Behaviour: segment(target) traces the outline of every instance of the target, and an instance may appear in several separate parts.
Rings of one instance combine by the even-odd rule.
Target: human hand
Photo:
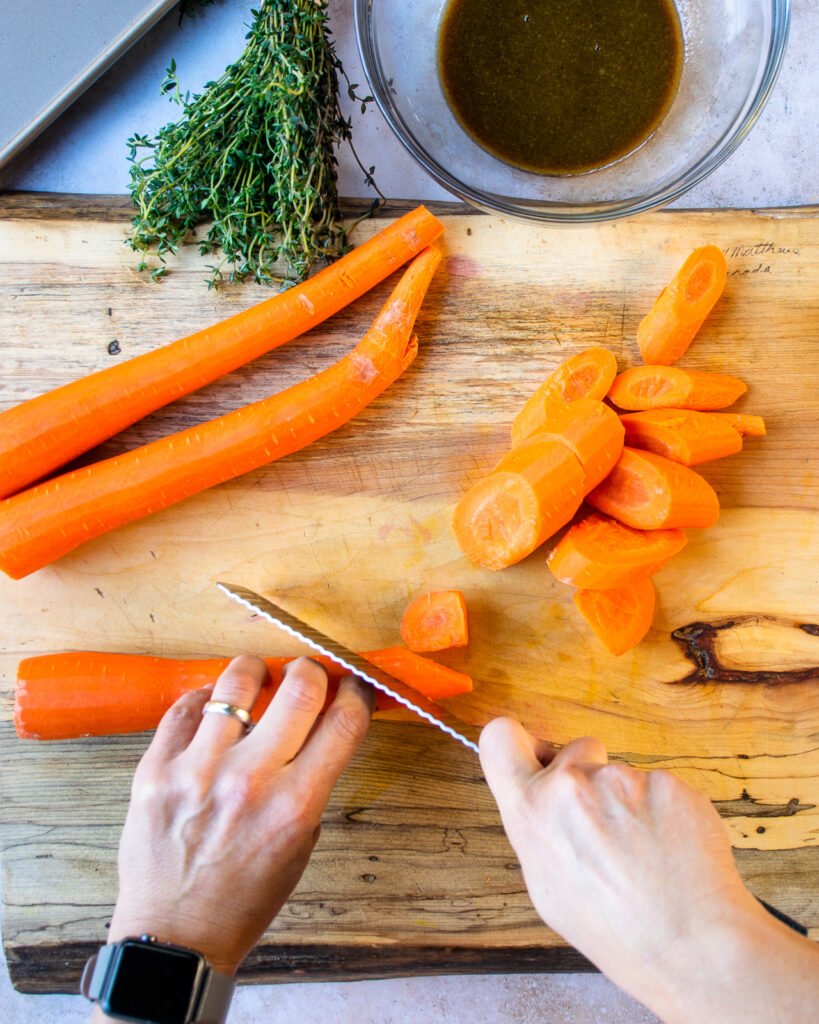
[[[668,1021],[778,1021],[788,998],[807,1008],[816,998],[819,973],[811,988],[798,988],[803,964],[819,967],[814,949],[766,913],[744,885],[735,866],[727,830],[708,799],[665,771],[638,771],[622,764],[610,764],[603,744],[593,738],[578,739],[556,753],[511,719],[496,719],[483,730],[480,743],[482,765],[535,906],[542,918],[613,980]],[[778,987],[758,968],[777,947],[786,963],[801,965]],[[750,1010],[725,980],[740,975]],[[801,1019],[798,1012],[782,1019]]]
[[[109,933],[109,942],[144,933],[200,951],[220,971],[233,974],[283,905],[300,878],[319,835],[321,816],[333,787],[366,735],[373,705],[372,690],[349,676],[343,680],[333,703],[316,726],[326,695],[327,675],[319,665],[304,657],[288,664],[282,684],[254,730],[248,736],[239,720],[219,714],[201,714],[207,700],[219,700],[250,710],[268,674],[263,660],[245,656],[233,660],[212,689],[187,693],[166,714],[136,771],[119,853],[120,890]]]

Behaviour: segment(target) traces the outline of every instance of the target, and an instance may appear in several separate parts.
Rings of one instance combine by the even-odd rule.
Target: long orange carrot
[[[318,375],[262,401],[116,457],[60,476],[0,502],[0,569],[16,579],[50,563],[84,543],[116,527],[165,508],[193,494],[247,472],[300,449],[349,421],[393,382],[412,361],[418,349],[411,328],[441,256],[435,248],[428,248],[413,260],[367,334],[351,353]]]
[[[645,363],[668,365],[677,362],[687,350],[692,341],[724,290],[727,278],[727,264],[723,251],[712,245],[694,250],[670,283],[661,293],[637,329],[637,341]]]
[[[51,391],[0,414],[0,498],[13,494],[156,409],[208,383],[311,329],[366,292],[439,237],[444,226],[424,208],[420,206],[305,282],[204,330]]]
[[[621,420],[625,428],[626,442],[629,446],[650,451],[687,466],[691,466],[735,454],[742,449],[742,436],[737,429],[714,413],[708,413],[689,410],[657,409],[621,415]]]
[[[467,609],[463,594],[456,590],[429,592],[413,600],[406,608],[400,624],[400,633],[404,642],[412,652],[433,652],[455,647],[462,647],[468,645],[468,630]]]
[[[552,441],[535,440],[518,446],[504,457],[490,475],[477,482],[462,498],[455,509],[453,527],[456,539],[464,554],[474,563],[497,571],[516,563],[528,555],[570,520],[579,507],[583,496],[584,472],[578,460],[565,445]]]
[[[761,437],[766,435],[766,428],[764,419],[762,417],[748,414],[728,413],[712,413],[712,415],[727,423],[736,430],[744,437]]]
[[[619,656],[634,648],[640,643],[651,628],[655,608],[656,592],[651,579],[647,578],[617,589],[605,590],[579,590],[573,595],[574,603],[596,635],[611,654]]]
[[[710,484],[695,471],[659,455],[626,447],[616,467],[603,483],[585,497],[589,505],[631,527],[649,530],[676,528],[704,528],[714,526],[719,517],[719,504],[717,496]]]
[[[616,359],[610,351],[601,347],[594,347],[577,353],[559,365],[556,369],[528,400],[514,421],[512,429],[513,445],[541,429],[547,417],[550,404],[554,402],[572,402],[582,398],[602,400],[606,395],[617,373]]]
[[[542,427],[524,442],[536,439],[558,441],[566,445],[577,457],[583,467],[585,478],[584,489],[587,493],[603,480],[613,468],[620,456],[624,442],[624,427],[617,415],[610,407],[594,399],[580,399],[572,402],[553,402],[548,405]]]
[[[728,407],[747,391],[747,386],[739,379],[729,375],[664,366],[651,365],[631,368],[620,374],[613,383],[608,396],[619,408],[630,411],[658,408],[679,408],[706,411]]]
[[[30,657],[20,662],[17,675],[14,716],[17,733],[21,738],[44,740],[131,733],[155,728],[165,711],[185,692],[213,684],[230,661],[221,658],[183,660],[100,652],[71,652]],[[432,700],[440,700],[472,691],[471,677],[401,648],[395,647],[363,654],[373,664],[403,681]],[[293,658],[266,658],[270,677],[253,709],[254,721],[260,717],[281,682],[285,665]],[[316,657],[325,667],[330,678],[327,702],[331,702],[344,670],[328,658]],[[376,711],[386,711],[397,705],[378,692]]]
[[[628,586],[655,573],[686,545],[687,539],[683,531],[678,529],[642,530],[634,529],[603,515],[593,514],[570,528],[550,553],[548,564],[553,575],[562,582],[583,589],[606,590]]]

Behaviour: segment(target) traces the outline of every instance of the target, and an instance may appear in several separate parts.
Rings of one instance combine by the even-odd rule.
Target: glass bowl
[[[358,44],[371,90],[391,128],[420,165],[449,192],[480,209],[551,223],[574,223],[612,220],[662,206],[675,200],[708,175],[740,145],[757,120],[771,92],[782,63],[790,22],[791,0],[675,0],[684,35],[685,55],[680,85],[669,112],[654,134],[638,149],[617,162],[585,174],[556,176],[531,173],[503,162],[475,143],[454,117],[444,97],[437,68],[438,28],[448,0],[356,0],[355,15]]]

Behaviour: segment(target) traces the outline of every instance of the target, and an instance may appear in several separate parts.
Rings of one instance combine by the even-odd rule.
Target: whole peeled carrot
[[[158,408],[193,391],[311,329],[365,293],[435,240],[443,232],[443,225],[423,207],[416,208],[307,281],[212,326],[174,342],[61,387],[0,413],[0,498],[12,495]]]
[[[414,359],[418,345],[412,333],[414,321],[441,256],[435,248],[427,248],[413,260],[366,335],[351,353],[323,372],[280,393],[206,423],[169,436],[132,451],[55,478],[0,502],[0,569],[15,579],[29,574],[105,532],[169,506],[195,493],[243,474],[296,451],[349,421],[392,383]]]
[[[644,362],[650,364],[671,365],[682,357],[724,290],[727,277],[727,264],[724,254],[717,246],[709,245],[695,250],[688,258],[670,283],[662,292],[647,315],[637,328],[637,340]]]
[[[155,728],[165,711],[185,692],[214,684],[230,659],[175,659],[101,652],[67,652],[23,659],[18,667],[15,695],[14,721],[19,738],[49,740],[133,733]],[[472,691],[472,678],[405,649],[396,647],[363,654],[367,661],[398,678],[431,700],[440,700]],[[292,658],[266,658],[270,677],[252,710],[254,721],[261,716],[282,680],[284,667]],[[332,700],[344,670],[328,658],[314,657],[327,669],[329,680],[327,703]],[[378,692],[375,711],[387,711],[398,705]]]

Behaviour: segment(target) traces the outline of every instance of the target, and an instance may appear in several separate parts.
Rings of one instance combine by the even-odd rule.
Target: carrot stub
[[[146,656],[97,652],[58,653],[23,659],[18,667],[14,716],[17,733],[20,738],[50,740],[131,733],[154,729],[165,712],[183,693],[213,684],[230,662],[225,658],[180,660]],[[440,700],[472,691],[471,677],[399,647],[364,653],[367,661],[407,683],[430,700]],[[265,659],[270,675],[251,713],[257,721],[277,690],[290,657]],[[326,657],[315,657],[328,671],[329,682],[326,706],[333,700],[339,681],[346,671]],[[376,711],[387,711],[397,706],[392,700],[377,692]]]
[[[543,428],[549,414],[549,408],[552,403],[573,402],[582,398],[602,400],[606,395],[617,373],[616,359],[610,351],[601,347],[593,347],[576,354],[561,364],[556,369],[528,400],[514,421],[512,429],[512,442],[516,444]]]
[[[716,493],[708,482],[693,470],[654,453],[626,447],[612,473],[585,498],[589,505],[629,526],[639,529],[651,530],[671,528],[706,528],[715,525],[719,517],[719,503]]]
[[[616,413],[608,405],[593,399],[580,399],[569,403],[556,402],[549,405],[542,428],[526,440],[550,440],[565,444],[578,459],[584,471],[584,491],[588,492],[604,479],[615,465],[622,451],[624,442],[624,427]]]
[[[551,572],[561,582],[583,589],[606,590],[624,587],[654,574],[685,546],[688,538],[680,529],[641,530],[633,529],[603,515],[592,514],[569,529],[551,552],[548,563]]]
[[[502,459],[492,473],[475,484],[456,506],[453,522],[455,537],[464,554],[474,563],[497,571],[516,563],[531,553],[571,519],[579,507],[583,496],[584,474],[580,463],[565,445],[552,441],[534,440],[515,448]]]
[[[742,436],[739,431],[716,414],[690,410],[658,409],[633,413],[623,414],[621,420],[625,428],[626,443],[631,447],[650,451],[685,465],[690,466],[735,454],[742,449]]]
[[[664,366],[651,365],[631,368],[620,374],[615,380],[609,392],[609,398],[621,409],[632,411],[660,408],[678,408],[705,411],[726,408],[747,391],[747,386],[737,378],[729,375]]]
[[[687,350],[700,328],[722,294],[727,280],[727,264],[723,251],[712,245],[696,249],[689,257],[670,283],[661,293],[637,329],[637,340],[644,361],[649,364],[669,365],[678,361]]]
[[[290,454],[348,422],[398,378],[414,358],[418,347],[411,328],[441,256],[431,247],[415,257],[366,335],[351,353],[321,373],[278,394],[201,425],[182,431],[127,453],[55,478],[0,502],[0,570],[17,579],[51,563],[82,544],[117,527],[156,512],[194,494]]]
[[[650,579],[646,578],[616,589],[604,590],[579,590],[573,595],[574,603],[596,635],[611,654],[619,656],[636,647],[645,637],[652,625],[656,596],[654,585]]]
[[[466,604],[462,592],[455,590],[431,592],[420,596],[408,605],[403,615],[400,626],[400,636],[409,649],[415,652],[432,652],[454,647],[462,647],[468,645],[468,625]]]
[[[420,206],[306,281],[204,330],[46,393],[0,414],[0,498],[13,494],[160,407],[207,384],[311,329],[365,293],[434,241],[444,231],[441,222]]]

